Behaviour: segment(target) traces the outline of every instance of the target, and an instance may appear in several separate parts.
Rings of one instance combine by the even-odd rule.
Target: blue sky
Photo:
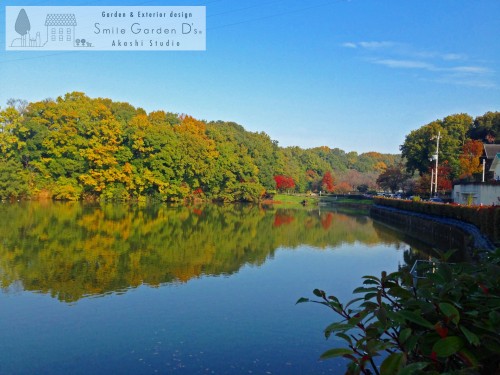
[[[199,119],[234,121],[251,131],[264,131],[283,146],[297,145],[306,148],[324,145],[359,152],[375,151],[397,153],[407,133],[427,123],[450,114],[465,112],[475,116],[491,111],[500,111],[500,20],[500,0],[488,0],[243,0],[107,1],[90,1],[0,0],[0,105],[4,106],[8,98],[20,98],[32,101],[56,97],[72,91],[82,91],[92,97],[104,97],[127,102],[150,111],[158,109],[189,114]],[[207,5],[207,51],[161,52],[5,52],[5,5],[19,6],[68,5]]]

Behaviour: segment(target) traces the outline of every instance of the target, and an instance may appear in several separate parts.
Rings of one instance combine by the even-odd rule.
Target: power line
[[[316,5],[293,10],[281,12],[266,16],[241,21],[229,24],[214,27],[210,28],[207,28],[207,30],[213,30],[221,28],[233,26],[265,19],[273,18],[287,14],[291,14],[308,10],[321,7],[332,5],[344,2],[348,2],[351,0],[339,0],[335,1],[328,1],[321,4]]]
[[[242,8],[235,9],[226,11],[223,12],[210,15],[207,16],[207,18],[216,17],[218,16],[227,14],[241,11],[259,7],[266,6],[280,2],[287,1],[289,0],[278,0],[276,1],[269,1],[264,4],[258,4]]]

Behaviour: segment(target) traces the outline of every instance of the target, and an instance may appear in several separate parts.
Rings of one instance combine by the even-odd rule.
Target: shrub
[[[82,194],[83,190],[76,180],[77,179],[63,177],[59,177],[55,185],[53,186],[52,193],[53,198],[57,200],[66,200],[75,201],[79,200]]]
[[[346,357],[350,360],[346,374],[440,374],[444,373],[463,374],[498,374],[500,369],[500,256],[496,254],[484,263],[478,264],[426,262],[416,270],[425,277],[415,282],[414,276],[405,270],[389,274],[382,272],[381,277],[364,276],[363,285],[353,291],[362,295],[343,305],[335,296],[328,296],[324,291],[316,289],[313,293],[321,299],[312,301],[302,297],[298,302],[314,302],[327,306],[343,319],[329,325],[325,330],[325,337],[333,335],[343,340],[347,345],[328,350],[320,358]],[[375,357],[386,355],[379,368],[375,362]]]

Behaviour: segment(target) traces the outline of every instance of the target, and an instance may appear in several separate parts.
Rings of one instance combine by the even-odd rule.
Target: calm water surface
[[[314,374],[341,373],[346,363],[340,361],[318,361],[319,355],[335,343],[324,339],[322,330],[337,317],[321,306],[312,304],[294,305],[300,296],[311,297],[313,288],[321,288],[344,299],[352,298],[350,292],[359,285],[361,276],[395,270],[419,252],[396,233],[366,217],[321,210],[263,209],[249,206],[143,207],[120,205],[93,206],[76,203],[2,203],[0,210],[0,374]]]

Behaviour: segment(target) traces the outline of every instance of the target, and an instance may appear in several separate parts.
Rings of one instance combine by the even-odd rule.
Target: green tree
[[[402,165],[400,165],[388,168],[382,173],[380,175],[377,180],[378,185],[385,190],[389,190],[393,193],[403,188],[405,183],[410,177],[404,170]]]
[[[470,130],[469,135],[472,139],[479,140],[485,143],[500,143],[500,112],[488,112],[483,115],[475,118],[472,128]]]
[[[29,175],[28,171],[24,169],[21,163],[12,159],[8,160],[2,160],[0,157],[0,199],[12,199],[26,196],[29,192]]]
[[[409,135],[406,136],[404,143],[399,147],[402,153],[402,157],[406,160],[406,167],[409,173],[413,173],[417,171],[421,174],[427,172],[429,165],[429,160],[436,151],[435,143],[431,140],[437,136],[439,131],[444,137],[444,130],[442,127],[442,123],[439,119],[416,130],[411,131]]]

